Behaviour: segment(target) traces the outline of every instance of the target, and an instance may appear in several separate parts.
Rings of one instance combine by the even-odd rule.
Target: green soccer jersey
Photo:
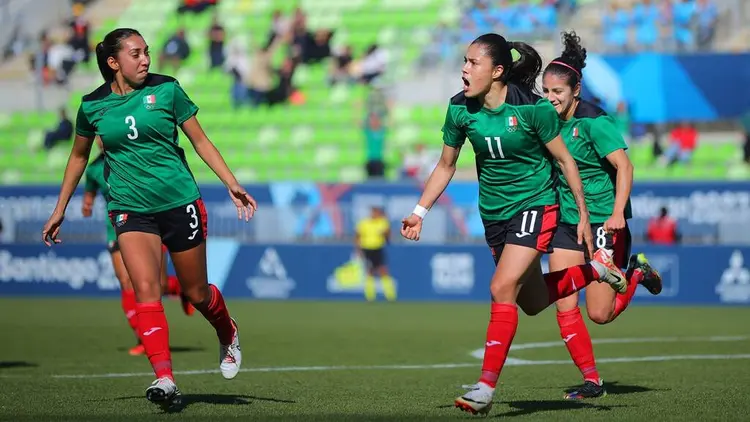
[[[77,116],[76,133],[88,137],[100,136],[103,142],[105,154],[104,167],[104,178],[110,188],[108,210],[120,210],[143,213],[154,213],[174,208],[198,199],[200,195],[197,185],[188,167],[183,151],[178,145],[178,127],[197,113],[198,108],[188,97],[174,78],[156,74],[149,74],[142,86],[126,95],[118,95],[112,92],[110,84],[106,83],[84,97]]]
[[[96,194],[97,192],[101,193],[106,202],[108,199],[109,188],[104,178],[104,154],[102,153],[95,159],[89,163],[86,169],[84,187],[85,192]],[[111,242],[116,240],[116,236],[114,228],[108,218],[106,222],[107,230],[107,242]]]
[[[443,128],[443,140],[446,145],[458,148],[468,138],[474,150],[479,186],[479,208],[482,219],[486,221],[506,220],[531,207],[557,204],[554,168],[545,145],[559,134],[560,122],[555,110],[549,101],[513,85],[508,85],[506,102],[494,111],[483,107],[476,99],[468,98],[461,92],[451,99]]]
[[[581,100],[571,120],[563,122],[561,133],[569,151],[576,161],[583,184],[585,199],[592,223],[604,223],[612,214],[615,202],[616,170],[605,157],[618,149],[626,150],[627,146],[614,120],[600,108],[593,104]],[[560,191],[561,223],[577,224],[580,219],[574,198],[566,179],[560,174]],[[628,201],[624,215],[626,219],[631,218],[630,200]]]

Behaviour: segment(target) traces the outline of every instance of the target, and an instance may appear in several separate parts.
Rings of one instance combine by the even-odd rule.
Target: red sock
[[[222,295],[218,288],[214,285],[210,284],[209,286],[211,294],[210,299],[200,304],[193,304],[203,315],[216,330],[219,339],[221,344],[226,345],[231,344],[234,334],[235,329],[230,317]]]
[[[518,312],[516,304],[504,304],[492,303],[491,308],[491,316],[487,331],[485,349],[482,368],[482,373],[479,381],[495,388],[501,371],[504,364],[518,325]]]
[[[593,281],[598,279],[598,275],[592,265],[588,264],[585,264],[567,268],[563,270],[545,274],[544,277],[548,287],[549,297],[549,303],[551,304],[555,302],[559,299],[567,297],[582,289]]]
[[[580,310],[577,306],[575,309],[569,311],[557,313],[557,318],[560,329],[560,333],[573,361],[581,372],[585,381],[591,381],[599,383],[599,375],[596,367],[592,343],[588,330],[581,314]]]
[[[165,294],[170,295],[179,296],[182,292],[180,283],[176,276],[167,276],[167,289]]]
[[[622,313],[629,305],[634,295],[638,285],[643,278],[643,274],[640,269],[636,269],[628,279],[627,291],[622,294],[617,294],[615,297],[615,304],[614,308],[613,319]]]
[[[128,323],[138,339],[139,337],[137,329],[136,306],[136,299],[134,290],[130,289],[131,290],[121,290],[121,303],[122,309],[127,319]]]
[[[157,378],[166,377],[173,379],[171,355],[169,347],[169,331],[164,309],[161,302],[154,302],[150,303],[136,303],[136,310],[138,317],[138,329],[143,346]]]

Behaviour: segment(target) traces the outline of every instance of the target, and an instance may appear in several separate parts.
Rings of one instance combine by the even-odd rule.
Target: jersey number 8
[[[596,236],[596,244],[597,248],[601,249],[606,247],[607,240],[606,236],[607,234],[603,226],[599,226],[597,229]]]
[[[139,135],[138,131],[136,127],[136,121],[134,117],[130,115],[125,118],[125,123],[129,125],[129,128],[131,132],[127,134],[128,139],[132,140],[136,140],[137,139]]]

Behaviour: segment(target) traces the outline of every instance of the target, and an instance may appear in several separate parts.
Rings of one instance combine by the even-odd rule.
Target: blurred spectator
[[[604,40],[607,50],[614,53],[627,51],[628,33],[628,28],[632,22],[628,12],[617,3],[611,3],[611,10],[603,16],[602,26],[604,33]]]
[[[372,44],[367,50],[364,56],[358,63],[358,71],[359,79],[365,84],[369,84],[384,72],[387,64],[387,52],[376,44]]]
[[[294,93],[295,89],[292,82],[293,77],[296,66],[294,61],[291,57],[287,57],[283,62],[281,68],[277,70],[278,80],[277,85],[268,94],[268,104],[272,106],[279,104],[286,103]]]
[[[695,4],[690,0],[676,0],[673,5],[672,12],[675,43],[678,51],[689,51],[693,49],[694,45],[694,36],[692,30],[692,25],[695,14]]]
[[[233,76],[233,82],[231,90],[232,100],[233,104],[236,108],[248,102],[250,98],[249,91],[250,60],[247,54],[245,44],[238,38],[231,42],[228,50],[228,56],[224,64],[225,70]]]
[[[200,13],[211,7],[216,5],[218,0],[182,0],[181,2],[182,4],[178,7],[177,12],[181,14],[188,12],[196,13]]]
[[[248,93],[251,106],[257,106],[268,102],[268,96],[273,86],[273,69],[271,64],[271,60],[273,53],[274,46],[279,44],[276,40],[274,44],[265,46],[257,50],[250,62],[250,70],[248,80]]]
[[[702,50],[708,49],[712,45],[714,38],[716,25],[718,18],[718,10],[714,0],[696,0],[697,29],[696,42],[698,48]]]
[[[330,42],[333,36],[333,32],[325,29],[316,31],[315,35],[307,38],[306,43],[302,51],[302,62],[306,64],[313,64],[318,63],[331,56],[331,51]]]
[[[265,46],[270,46],[275,40],[278,36],[283,36],[288,32],[290,27],[291,21],[283,16],[282,12],[278,9],[275,9],[272,15],[272,24],[268,39]]]
[[[352,47],[348,45],[342,48],[341,51],[335,54],[329,64],[330,67],[329,72],[329,81],[332,86],[338,83],[351,83],[354,79],[351,73],[351,65],[353,61]]]
[[[661,20],[661,13],[658,5],[654,4],[651,0],[644,0],[635,6],[633,12],[633,22],[635,25],[635,39],[640,50],[651,50],[655,49],[659,40],[659,27]]]
[[[438,162],[440,155],[440,150],[427,150],[423,143],[418,143],[412,151],[408,152],[403,158],[402,169],[401,168],[402,177],[415,179],[421,182],[425,182]]]
[[[670,165],[677,161],[684,163],[688,163],[697,144],[697,140],[698,132],[696,128],[688,122],[682,122],[670,132],[670,144],[662,156],[662,165]]]
[[[88,63],[91,56],[90,29],[90,25],[87,19],[84,18],[83,15],[85,8],[83,4],[78,3],[74,4],[72,9],[73,13],[73,18],[70,24],[72,32],[69,43],[74,52],[74,61],[79,63],[82,62]]]
[[[160,59],[160,66],[169,66],[174,71],[178,70],[184,60],[188,58],[190,54],[190,48],[185,36],[185,31],[181,27],[173,36],[169,38],[163,49]]]
[[[680,235],[677,229],[677,224],[675,220],[668,216],[668,211],[666,207],[661,207],[659,216],[653,218],[648,222],[646,237],[648,241],[655,244],[668,245],[676,243],[680,240]]]
[[[224,28],[218,21],[218,16],[214,15],[211,27],[210,27],[208,36],[210,41],[209,48],[210,68],[219,68],[223,66],[225,58],[224,50],[225,36],[226,36]]]
[[[386,129],[382,117],[376,113],[370,113],[367,117],[364,126],[364,134],[366,146],[366,171],[369,178],[383,178],[385,174],[384,151],[385,145]]]
[[[70,141],[73,135],[73,123],[68,117],[65,109],[63,107],[59,112],[60,119],[56,128],[45,133],[44,146],[48,150],[54,147],[58,143],[64,141]]]
[[[49,39],[50,43],[46,53],[46,60],[47,76],[48,80],[52,80],[60,84],[66,84],[70,73],[74,68],[76,63],[73,49],[68,42],[69,38],[65,35],[60,34],[56,34]]]

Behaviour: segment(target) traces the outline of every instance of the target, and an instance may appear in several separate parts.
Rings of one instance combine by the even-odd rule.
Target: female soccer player
[[[587,209],[576,164],[559,135],[560,120],[551,104],[534,93],[536,79],[542,68],[541,57],[530,45],[517,42],[509,43],[499,34],[485,34],[474,40],[468,49],[462,74],[464,90],[451,99],[443,129],[444,146],[440,160],[426,183],[423,194],[413,213],[403,220],[402,236],[418,241],[424,217],[451,180],[460,150],[467,137],[475,152],[479,185],[479,208],[485,227],[485,235],[496,263],[496,270],[490,283],[492,302],[481,377],[468,393],[456,399],[455,406],[470,413],[489,413],[495,388],[518,324],[517,302],[527,314],[536,314],[560,298],[572,294],[594,280],[605,281],[620,291],[625,289],[624,277],[607,256],[567,270],[543,275],[540,266],[541,254],[550,252],[549,247],[559,216],[553,166],[548,154],[556,159],[571,186],[581,218],[578,226],[577,241],[590,247],[592,242]]]
[[[633,179],[633,167],[625,151],[627,146],[612,118],[596,105],[580,99],[582,70],[585,66],[586,50],[580,44],[580,38],[573,32],[563,34],[564,51],[561,56],[552,61],[544,71],[543,90],[563,121],[561,134],[568,149],[576,160],[584,187],[584,191],[598,254],[613,253],[613,261],[620,268],[627,268],[626,275],[628,286],[625,294],[616,294],[612,289],[596,284],[586,288],[586,308],[590,319],[599,324],[605,324],[615,319],[629,304],[639,283],[653,294],[659,294],[662,288],[660,275],[651,268],[644,254],[633,255],[629,259],[631,234],[626,221],[632,217],[629,198]],[[584,377],[584,385],[566,394],[566,398],[575,399],[599,397],[606,394],[596,367],[591,339],[578,307],[578,294],[557,300],[557,317],[561,335],[572,358]],[[553,251],[549,258],[550,271],[554,271],[586,263],[586,250],[577,243],[576,226],[579,222],[578,210],[567,178],[560,178],[560,193],[561,223],[552,240]]]
[[[129,350],[129,354],[135,356],[145,354],[145,350],[138,334],[135,309],[136,305],[136,297],[128,274],[123,262],[117,241],[114,228],[108,220],[106,229],[107,237],[107,248],[110,254],[115,274],[120,283],[121,293],[121,305],[127,320],[136,337],[137,344]],[[102,196],[106,198],[109,189],[104,178],[104,155],[103,150],[96,159],[89,163],[85,171],[84,196],[82,204],[82,213],[84,217],[91,217],[97,192],[101,192]],[[166,251],[163,247],[161,279],[162,292],[167,295],[174,296],[180,296],[184,313],[189,316],[193,314],[194,308],[181,292],[181,287],[176,277],[167,275]],[[97,137],[96,141],[101,150],[101,140]]]
[[[178,127],[184,132],[198,154],[223,182],[237,208],[238,218],[250,219],[257,207],[255,200],[240,186],[218,151],[204,133],[196,117],[198,110],[174,78],[150,73],[149,48],[137,30],[121,27],[109,33],[96,47],[98,65],[105,83],[83,98],[78,112],[75,141],[68,161],[57,204],[42,233],[43,242],[48,245],[61,242],[58,236],[70,198],[84,171],[95,135],[102,138],[105,154],[105,180],[109,187],[108,211],[116,232],[121,255],[135,291],[138,330],[157,379],[146,390],[147,400],[167,406],[180,403],[180,393],[174,382],[168,335],[168,325],[160,299],[161,243],[168,247],[178,277],[189,300],[216,329],[220,345],[220,370],[225,379],[234,378],[240,370],[241,356],[237,326],[229,314],[220,291],[207,282],[206,256],[207,216],[197,185],[185,161],[184,152],[178,145]]]

